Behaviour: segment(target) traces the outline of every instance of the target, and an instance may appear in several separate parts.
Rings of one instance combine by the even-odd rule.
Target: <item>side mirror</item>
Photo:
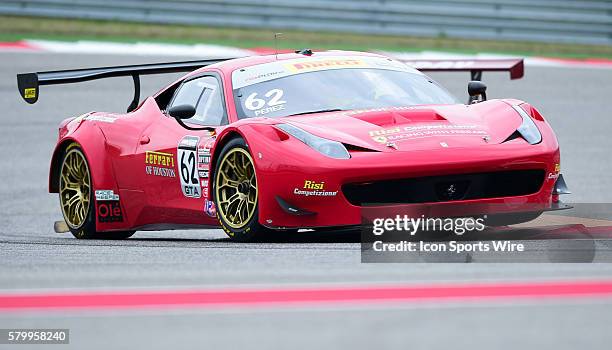
[[[487,85],[480,81],[470,81],[468,84],[468,93],[470,97],[469,100],[469,104],[476,102],[486,101],[487,100],[486,93]],[[481,95],[481,99],[477,98]]]
[[[168,111],[168,114],[172,117],[179,120],[192,118],[195,114],[196,110],[194,106],[185,104],[186,105],[180,105],[171,107]]]

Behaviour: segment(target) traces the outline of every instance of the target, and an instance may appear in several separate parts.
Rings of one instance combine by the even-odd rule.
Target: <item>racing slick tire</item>
[[[60,205],[65,222],[73,236],[79,239],[123,239],[131,237],[135,231],[96,232],[96,218],[94,200],[94,191],[92,190],[91,175],[88,161],[80,146],[76,143],[71,143],[62,154],[58,177],[59,181],[59,193]]]
[[[214,175],[213,185],[214,201],[219,222],[223,230],[232,240],[242,242],[252,241],[260,238],[267,229],[258,223],[258,190],[254,162],[244,139],[240,138],[234,138],[224,145],[217,160]]]

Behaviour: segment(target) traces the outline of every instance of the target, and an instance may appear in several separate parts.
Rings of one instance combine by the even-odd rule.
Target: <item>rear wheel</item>
[[[67,147],[62,158],[59,172],[59,194],[60,204],[65,222],[73,235],[79,239],[105,238],[110,239],[122,239],[127,238],[135,233],[132,231],[108,232],[102,233],[97,232],[95,223],[96,217],[95,213],[91,175],[87,160],[82,150],[77,143],[73,143]]]
[[[228,142],[222,149],[216,165],[214,177],[214,199],[217,210],[217,215],[222,228],[231,239],[238,241],[249,241],[254,239],[266,229],[258,223],[258,190],[254,162],[244,140],[239,137]]]

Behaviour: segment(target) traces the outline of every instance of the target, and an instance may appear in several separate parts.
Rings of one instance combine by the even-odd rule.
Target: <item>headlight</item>
[[[329,157],[339,159],[349,159],[350,155],[342,143],[322,138],[311,134],[301,129],[289,124],[278,124],[277,127],[292,136],[296,138],[315,150]]]
[[[526,141],[531,144],[537,144],[541,142],[542,138],[541,134],[538,129],[531,117],[522,107],[515,105],[512,106],[518,114],[522,117],[523,121],[521,125],[516,129]]]

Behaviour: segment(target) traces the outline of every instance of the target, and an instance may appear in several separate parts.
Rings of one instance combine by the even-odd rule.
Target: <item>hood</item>
[[[483,146],[502,143],[510,137],[522,123],[522,119],[508,103],[501,100],[492,100],[472,105],[437,105],[402,107],[394,107],[372,110],[361,110],[325,113],[285,117],[278,120],[284,123],[288,123],[321,137],[360,147],[381,151],[410,151],[432,149],[443,147],[454,148]]]

